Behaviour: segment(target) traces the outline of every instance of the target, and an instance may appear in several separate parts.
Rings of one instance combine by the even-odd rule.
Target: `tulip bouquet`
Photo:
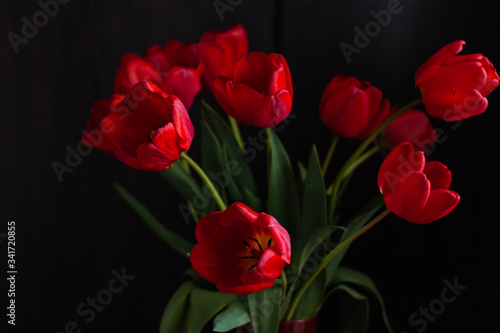
[[[195,223],[193,239],[186,239],[171,231],[142,203],[121,185],[116,185],[118,192],[135,211],[175,251],[191,263],[192,269],[183,273],[183,282],[168,302],[160,326],[161,333],[201,332],[210,322],[216,332],[316,332],[316,317],[329,296],[341,299],[341,332],[365,332],[368,318],[366,303],[369,297],[379,302],[384,322],[391,332],[383,300],[373,281],[363,273],[341,265],[342,258],[353,241],[391,213],[409,222],[422,224],[433,222],[450,213],[459,202],[460,196],[450,189],[451,173],[443,163],[427,160],[426,152],[438,136],[427,115],[449,121],[461,120],[483,113],[487,107],[487,96],[499,85],[499,78],[492,64],[481,54],[457,55],[465,42],[458,41],[445,46],[422,65],[415,74],[415,86],[422,96],[402,107],[392,107],[380,90],[369,83],[343,74],[336,75],[326,88],[319,104],[319,117],[333,133],[333,142],[323,157],[312,146],[307,163],[292,163],[274,128],[286,123],[292,107],[293,91],[290,70],[283,55],[249,51],[247,32],[238,24],[225,31],[208,31],[197,44],[183,44],[174,40],[167,42],[164,47],[152,46],[144,56],[126,54],[116,75],[115,94],[110,98],[96,102],[91,110],[88,126],[82,138],[85,144],[103,151],[135,169],[158,172],[182,196],[181,213]],[[379,191],[370,202],[359,204],[357,213],[349,217],[339,214],[343,191],[355,169],[377,152],[382,160],[376,181]],[[240,132],[241,125],[260,130],[266,144],[266,167],[261,172],[267,175],[267,191],[257,188],[251,162],[254,156],[249,152]],[[199,163],[187,154],[194,139],[194,128],[188,111],[198,94],[213,94],[220,107],[213,108],[202,101]],[[341,137],[360,143],[329,183],[325,183],[333,153]],[[416,109],[422,103],[427,112]]]

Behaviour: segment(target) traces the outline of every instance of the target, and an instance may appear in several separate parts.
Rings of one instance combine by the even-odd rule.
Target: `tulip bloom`
[[[406,142],[398,145],[391,151],[382,164],[378,174],[378,184],[380,191],[383,195],[387,209],[407,221],[422,224],[434,221],[446,215],[454,209],[460,199],[458,193],[448,190],[451,183],[451,174],[445,165],[438,162],[426,162],[425,157],[422,151],[415,152],[413,146]]]
[[[415,87],[419,88],[422,95],[422,102],[431,116],[440,118],[446,121],[456,121],[471,117],[482,113],[486,110],[488,103],[486,96],[490,94],[499,84],[499,78],[495,69],[490,61],[481,54],[475,54],[456,56],[462,49],[464,41],[456,41],[445,46],[420,66],[415,75]]]
[[[147,80],[152,82],[167,94],[171,94],[177,96],[188,110],[193,102],[194,98],[201,88],[200,78],[202,73],[202,69],[199,59],[198,50],[196,44],[183,44],[174,40],[167,42],[164,48],[157,46],[153,46],[149,49],[144,57],[133,54],[127,54],[122,57],[122,64],[117,73],[115,80],[115,91],[120,94],[129,94],[131,90],[138,82]]]
[[[423,150],[426,152],[431,149],[437,138],[437,132],[431,125],[428,117],[424,112],[417,110],[410,110],[405,112],[390,123],[382,133],[382,145],[391,149],[404,142],[409,142],[416,149]]]
[[[158,171],[170,168],[174,162],[178,160],[182,152],[189,150],[194,134],[194,129],[185,107],[177,97],[166,94],[150,82],[144,81],[134,86],[129,96],[114,95],[112,99],[96,102],[91,112],[91,119],[82,137],[82,141],[88,146],[100,149],[117,158],[129,166],[146,171]]]
[[[275,126],[289,115],[291,109],[293,93],[290,72],[285,59],[280,54],[265,54],[261,52],[253,52],[237,60],[232,77],[218,77],[213,84],[213,92],[218,102],[225,111],[238,122],[244,125],[253,125],[263,128]]]
[[[319,113],[320,117],[327,127],[334,133],[343,137],[357,140],[361,140],[371,134],[390,113],[390,107],[389,103],[386,99],[382,99],[382,93],[378,88],[374,87],[369,83],[343,74],[337,74],[330,82],[324,92],[320,102]]]
[[[278,222],[275,218],[265,213],[257,213],[238,201],[225,210],[205,215],[198,223],[195,233],[198,242],[191,251],[190,258],[193,269],[202,277],[214,283],[222,293],[245,295],[269,288],[274,285],[274,280],[279,277],[286,263],[290,263],[291,248],[289,234]]]
[[[248,38],[247,33],[241,24],[237,24],[232,27],[224,31],[210,31],[205,33],[198,44],[198,48],[200,53],[200,61],[203,66],[203,70],[202,81],[204,89],[211,90],[213,81],[219,76],[232,77],[233,69],[236,62],[239,58],[248,54]]]

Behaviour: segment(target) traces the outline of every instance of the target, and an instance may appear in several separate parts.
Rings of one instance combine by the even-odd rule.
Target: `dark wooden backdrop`
[[[64,332],[66,323],[74,320],[84,332],[156,332],[165,304],[179,283],[179,271],[189,267],[145,226],[118,197],[111,183],[118,180],[146,203],[165,224],[187,237],[193,238],[193,225],[185,225],[177,208],[181,198],[156,174],[136,171],[96,150],[88,153],[59,181],[52,168],[54,161],[64,164],[69,149],[77,149],[93,102],[111,95],[120,56],[128,52],[143,54],[151,45],[177,39],[185,43],[196,42],[206,30],[225,29],[240,21],[248,31],[251,50],[282,53],[289,63],[295,92],[292,113],[297,116],[280,135],[294,160],[304,161],[313,142],[324,155],[332,137],[317,116],[319,99],[329,80],[340,71],[358,77],[380,87],[393,104],[403,104],[418,97],[413,85],[413,75],[418,66],[442,46],[457,39],[467,40],[464,53],[482,53],[500,65],[499,27],[497,16],[487,1],[453,1],[401,0],[402,9],[348,64],[339,46],[342,41],[353,45],[354,29],[375,20],[370,12],[386,9],[390,1],[249,0],[233,1],[232,11],[224,12],[222,21],[211,0],[155,1],[71,0],[61,5],[44,23],[39,2],[2,0],[0,67],[1,114],[0,135],[1,152],[0,177],[1,208],[0,233],[6,233],[8,221],[16,221],[16,261],[18,272],[16,283],[16,330],[6,326],[7,285],[2,277],[0,321],[6,332]],[[498,332],[500,325],[497,318],[500,308],[499,270],[498,157],[499,93],[491,94],[489,109],[485,114],[463,122],[458,130],[434,119],[435,125],[446,130],[447,138],[430,158],[447,163],[453,174],[452,188],[461,194],[462,201],[452,214],[438,222],[423,226],[410,224],[392,216],[356,242],[344,263],[369,273],[385,297],[391,320],[397,332],[415,332],[423,326],[412,326],[408,317],[441,296],[445,279],[468,286],[464,292],[427,326],[425,332]],[[136,278],[87,324],[76,311],[77,306],[108,286],[114,268]],[[354,209],[377,192],[375,177],[381,158],[376,156],[354,176],[352,189],[347,194],[348,206]],[[34,15],[40,20],[38,32],[15,50],[8,39],[9,32],[22,36],[23,18],[32,21]],[[336,302],[329,302],[320,314],[321,332],[336,332],[323,324],[337,312]],[[369,332],[384,332],[375,306]],[[6,273],[6,242],[1,238],[0,272]],[[336,158],[344,159],[355,144],[344,141]],[[193,119],[199,116],[200,96],[192,107]],[[197,156],[199,141],[195,139],[192,155]]]

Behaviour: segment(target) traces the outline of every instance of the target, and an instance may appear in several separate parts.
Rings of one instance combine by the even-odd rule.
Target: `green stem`
[[[338,191],[341,183],[344,178],[347,174],[347,172],[351,167],[351,165],[355,163],[359,157],[372,142],[394,119],[398,117],[405,112],[413,108],[422,102],[420,97],[405,106],[390,116],[383,122],[364,140],[347,161],[337,175],[332,185],[332,193],[329,211],[329,215],[330,221],[333,221],[334,214]]]
[[[352,172],[360,165],[364,162],[369,158],[379,151],[379,147],[378,146],[374,146],[373,148],[369,150],[358,158],[354,163],[350,165],[350,167],[346,170],[346,174],[345,175],[347,176]]]
[[[283,301],[286,295],[287,287],[287,280],[286,275],[284,271],[285,270],[283,270],[280,277],[281,279],[282,293],[281,297],[281,301]]]
[[[325,175],[329,165],[334,152],[336,147],[339,140],[339,136],[337,135],[335,135],[330,146],[324,161],[322,167],[321,171],[323,176]]]
[[[267,140],[266,145],[267,145],[266,149],[267,165],[267,169],[268,181],[269,179],[270,172],[271,154],[271,133],[272,129],[269,127],[267,128],[266,129],[266,136]]]
[[[209,178],[199,165],[193,160],[184,152],[181,156],[198,174],[209,190],[220,209],[224,211],[226,208],[226,206],[220,195]]]
[[[312,282],[318,275],[335,256],[343,249],[352,242],[374,226],[386,216],[390,213],[388,210],[385,210],[376,217],[362,228],[341,243],[320,262],[317,268],[308,278],[302,285],[293,299],[289,308],[286,318],[286,320],[292,320],[295,310],[301,298],[305,291]]]
[[[241,134],[238,123],[237,123],[235,119],[228,115],[230,125],[234,136],[240,148],[244,153],[245,151],[245,149]]]
[[[195,222],[198,223],[199,219],[200,219],[192,202],[191,201],[187,201],[187,204],[190,210],[192,215]]]

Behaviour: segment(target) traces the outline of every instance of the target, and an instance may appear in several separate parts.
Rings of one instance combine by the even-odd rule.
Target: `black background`
[[[194,225],[184,223],[177,206],[182,200],[157,174],[137,171],[96,150],[88,154],[59,181],[52,167],[54,161],[65,164],[67,148],[76,149],[93,103],[112,94],[115,74],[122,55],[128,52],[143,54],[152,45],[176,39],[184,43],[196,43],[205,31],[225,29],[240,21],[248,32],[251,51],[277,52],[283,54],[290,66],[294,90],[293,121],[279,134],[293,159],[305,162],[311,146],[315,142],[323,157],[332,137],[317,115],[319,100],[324,89],[334,75],[341,72],[366,80],[379,87],[393,104],[404,104],[419,96],[413,86],[413,75],[418,66],[441,47],[454,40],[466,40],[463,53],[483,53],[495,64],[500,63],[499,21],[488,1],[461,1],[401,0],[402,12],[392,16],[390,23],[347,63],[339,47],[342,41],[353,45],[354,29],[374,20],[369,11],[386,9],[388,1],[243,0],[220,19],[211,1],[137,1],[73,0],[59,7],[58,11],[16,54],[7,37],[9,31],[21,35],[24,16],[29,20],[42,8],[34,1],[10,1],[2,0],[0,65],[1,71],[0,180],[1,205],[0,233],[7,233],[7,221],[16,221],[16,328],[6,326],[7,286],[3,277],[0,291],[2,332],[63,332],[67,322],[75,321],[84,332],[156,332],[165,304],[179,284],[180,272],[189,267],[140,220],[116,194],[112,183],[117,180],[143,200],[163,223],[192,240]],[[433,119],[433,124],[445,131],[446,137],[429,159],[444,162],[453,173],[452,189],[460,193],[462,201],[449,216],[428,225],[413,225],[392,215],[356,242],[345,258],[346,264],[364,271],[372,277],[385,297],[390,318],[397,332],[415,332],[423,326],[412,326],[407,319],[411,314],[441,297],[445,279],[467,286],[465,291],[425,328],[425,332],[499,332],[500,324],[496,316],[500,311],[498,224],[498,131],[500,100],[498,92],[493,92],[487,113],[453,125]],[[76,307],[105,288],[112,277],[112,269],[123,269],[136,278],[87,324],[76,312]],[[377,155],[358,171],[346,196],[345,214],[349,215],[377,192],[375,177],[381,158]],[[321,332],[336,332],[326,326],[338,311],[335,302],[328,302],[320,314]],[[356,144],[343,140],[335,157],[331,172],[342,163]],[[369,332],[384,332],[375,305]],[[5,239],[1,239],[0,272],[7,271],[7,251]],[[197,127],[201,97],[197,97],[190,113]],[[259,172],[261,155],[254,166],[259,184],[266,185]],[[200,142],[195,139],[191,155],[197,159]],[[244,128],[244,137],[256,132],[256,128]],[[214,106],[212,96],[204,96]]]

